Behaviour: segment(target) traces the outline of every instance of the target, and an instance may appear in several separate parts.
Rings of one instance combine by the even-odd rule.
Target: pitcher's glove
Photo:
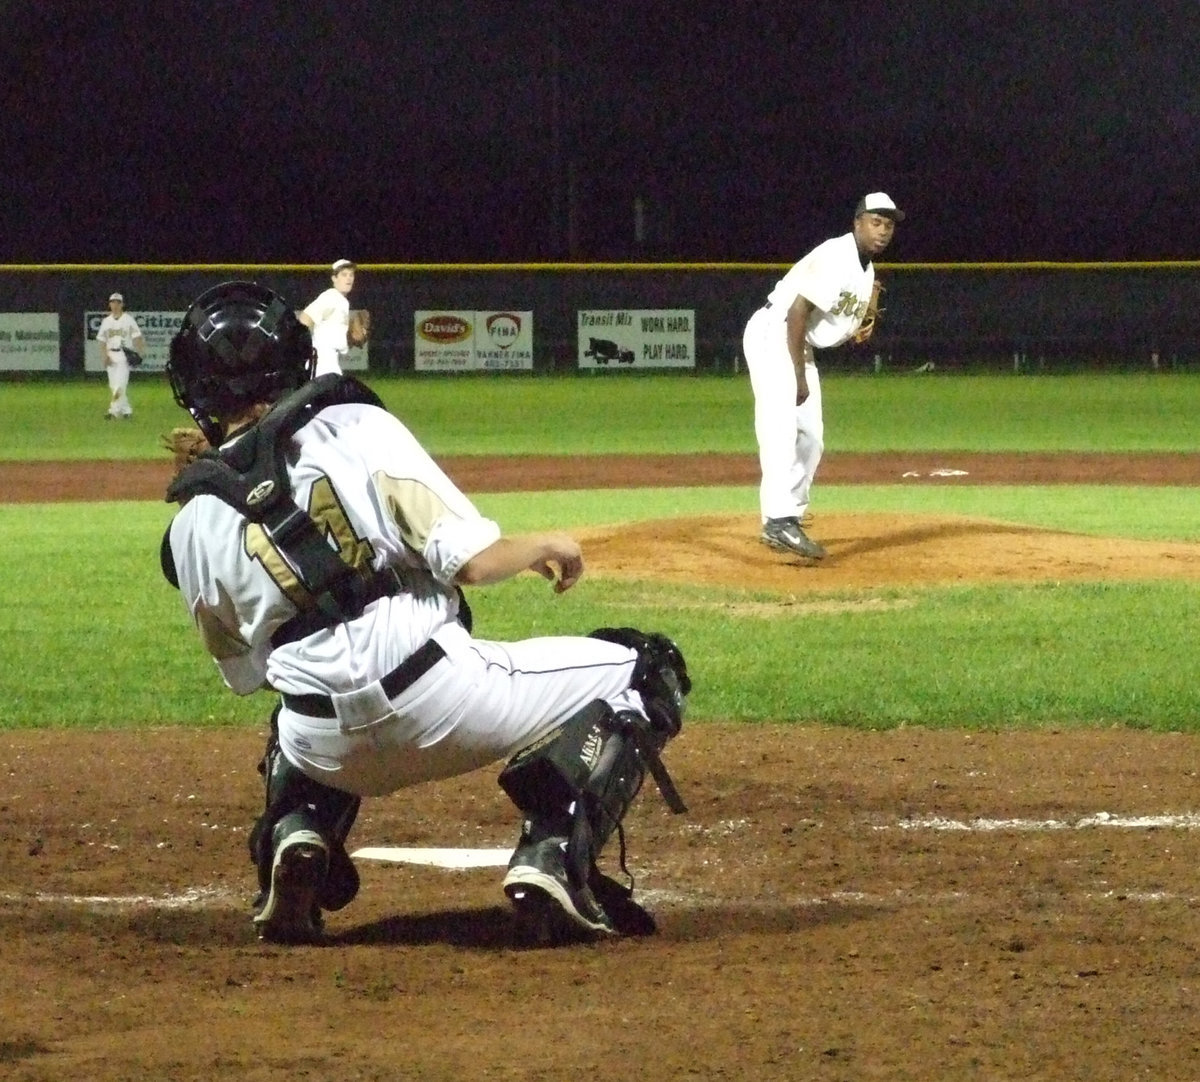
[[[884,310],[878,306],[884,287],[877,278],[873,283],[872,291],[863,320],[858,329],[852,336],[854,342],[860,344],[867,342],[872,336],[878,317]]]
[[[173,455],[176,476],[201,454],[211,448],[203,433],[199,429],[180,426],[172,429],[170,433],[161,436],[161,445]]]
[[[352,347],[361,347],[367,342],[370,333],[371,317],[369,310],[359,309],[350,312],[347,336],[348,344]]]

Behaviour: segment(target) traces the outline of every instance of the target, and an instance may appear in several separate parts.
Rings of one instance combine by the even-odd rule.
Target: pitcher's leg
[[[795,411],[796,433],[791,493],[797,516],[802,519],[809,506],[811,486],[823,455],[824,445],[824,432],[822,402],[819,373],[816,365],[807,365],[805,378],[809,388],[809,397]]]
[[[795,397],[797,392],[795,371],[786,349],[760,330],[757,317],[748,326],[743,342],[754,398],[754,423],[761,475],[760,490],[760,512],[762,520],[790,517],[796,513],[791,491],[796,441]]]

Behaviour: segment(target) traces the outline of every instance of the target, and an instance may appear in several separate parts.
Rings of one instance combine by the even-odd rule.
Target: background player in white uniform
[[[331,286],[325,290],[301,312],[299,318],[312,332],[312,342],[318,356],[314,376],[342,372],[342,359],[348,352],[348,337],[350,310],[348,295],[355,284],[356,264],[341,258],[332,265]]]
[[[347,612],[328,617],[305,591],[289,546],[212,492],[178,489],[205,461],[178,477],[168,497],[184,501],[164,541],[163,571],[177,584],[203,640],[231,689],[243,695],[267,686],[281,693],[276,736],[263,761],[269,800],[264,847],[257,855],[263,896],[255,921],[265,939],[308,941],[320,930],[317,908],[340,909],[357,891],[357,878],[341,847],[358,798],[463,773],[526,750],[500,781],[527,818],[503,886],[520,914],[559,933],[598,935],[644,930],[648,915],[594,865],[600,847],[616,828],[661,748],[678,730],[689,682],[682,656],[667,638],[627,629],[504,643],[473,638],[464,622],[460,585],[486,585],[532,569],[561,593],[577,583],[585,566],[577,542],[559,531],[509,537],[473,507],[406,429],[355,379],[331,376],[309,382],[313,353],[309,334],[282,298],[253,283],[226,283],[198,298],[173,342],[167,371],[177,398],[227,459],[256,444],[299,396],[318,392],[323,396],[284,449],[291,498],[317,525],[318,537],[354,569],[354,584],[385,582],[356,610],[330,594]],[[566,780],[550,759],[563,747],[576,777]]]
[[[773,547],[818,560],[827,554],[825,548],[807,536],[800,523],[809,505],[811,485],[823,452],[824,442],[820,381],[812,349],[840,346],[855,334],[866,315],[874,282],[873,259],[887,248],[897,222],[905,217],[888,195],[878,192],[866,196],[857,204],[851,232],[821,243],[792,267],[771,291],[765,304],[751,316],[744,331],[743,347],[755,399],[755,427],[761,471],[760,510],[763,524],[761,539]]]
[[[109,299],[109,314],[102,319],[96,335],[110,390],[110,402],[105,416],[107,420],[129,418],[133,413],[127,394],[130,375],[130,370],[124,351],[126,346],[141,352],[146,348],[139,326],[132,315],[124,311],[124,302],[122,293],[113,292]]]

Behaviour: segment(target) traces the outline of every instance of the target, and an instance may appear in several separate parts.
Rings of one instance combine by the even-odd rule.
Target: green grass
[[[1162,629],[1187,622],[1200,597],[1200,584],[1106,583],[859,591],[790,598],[729,590],[591,583],[568,605],[541,597],[540,584],[518,579],[472,599],[480,627],[498,639],[530,633],[529,616],[536,612],[533,634],[575,633],[582,627],[630,623],[666,630],[684,644],[696,682],[690,705],[694,718],[798,721],[875,728],[915,724],[937,727],[993,728],[1126,725],[1161,730],[1196,730],[1200,716],[1200,690],[1192,677],[1200,652],[1193,640],[1164,643]]]
[[[1193,451],[1195,402],[1200,395],[1200,374],[879,376],[830,373],[822,379],[830,450]],[[612,373],[593,376],[478,376],[372,379],[372,385],[435,455],[494,454],[682,453],[704,451],[754,454],[752,402],[747,376],[648,376]],[[163,377],[136,377],[131,392],[136,417],[129,423],[105,424],[107,388],[101,379],[60,383],[41,381],[2,385],[6,424],[0,428],[0,460],[149,458],[160,456],[158,436],[188,418],[173,402]]]
[[[1198,586],[1164,582],[866,590],[816,595],[816,606],[786,596],[645,582],[620,584],[592,577],[557,599],[533,575],[471,593],[483,633],[498,638],[584,631],[595,625],[628,623],[667,630],[685,646],[697,678],[692,720],[779,718],[852,725],[1123,725],[1195,729],[1200,704],[1188,678],[1199,660],[1187,634]],[[261,724],[271,704],[266,694],[240,699],[225,690],[175,594],[158,575],[157,547],[171,509],[152,503],[0,505],[2,670],[0,725]],[[1173,375],[1081,376],[828,376],[825,382],[829,443],[833,450],[1193,451],[1198,376]],[[753,455],[750,393],[745,377],[613,376],[412,378],[372,381],[385,399],[436,454],[728,451]],[[1200,488],[951,485],[817,486],[814,513],[874,511],[964,515],[1103,536],[1200,542]],[[0,459],[130,459],[156,456],[158,435],[185,419],[160,378],[137,378],[132,392],[138,417],[130,424],[105,424],[103,381],[5,383]],[[480,495],[476,502],[511,532],[701,514],[755,515],[756,490],[744,487]]]
[[[482,635],[502,639],[544,634],[578,634],[598,625],[631,624],[668,631],[684,645],[697,680],[691,719],[791,720],[874,727],[913,724],[974,727],[1109,725],[1195,730],[1200,713],[1200,691],[1191,676],[1200,662],[1200,644],[1172,629],[1190,626],[1200,584],[1151,582],[819,591],[805,597],[651,582],[620,583],[587,576],[575,590],[556,598],[541,580],[531,575],[470,593]],[[266,693],[240,699],[224,689],[176,594],[157,572],[157,547],[171,509],[159,503],[0,506],[0,545],[9,556],[0,567],[0,639],[6,664],[0,669],[0,728],[50,725],[92,727],[180,724],[262,724],[272,702]],[[1067,529],[1081,520],[1103,533],[1134,537],[1196,537],[1200,497],[1194,490],[1115,490],[1141,513],[1111,520],[1114,491],[1102,486],[1079,489],[828,486],[821,491],[821,512],[870,509],[973,514]],[[697,488],[616,492],[486,495],[477,502],[513,531],[695,513],[754,513],[753,489]]]

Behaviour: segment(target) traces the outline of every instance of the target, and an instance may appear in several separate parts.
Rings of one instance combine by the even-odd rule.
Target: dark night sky
[[[266,0],[85,5],[47,0],[0,0],[6,27],[1,133],[7,159],[0,262],[327,262],[344,255],[366,262],[642,259],[785,261],[848,225],[855,199],[867,190],[886,189],[911,213],[888,257],[898,261],[1200,258],[1200,3],[1171,0],[1077,0],[728,2],[515,0]],[[635,236],[633,206],[640,197],[646,210],[644,239]]]

